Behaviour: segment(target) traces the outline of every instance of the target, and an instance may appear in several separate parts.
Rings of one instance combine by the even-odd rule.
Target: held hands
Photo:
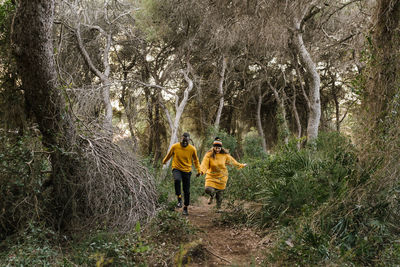
[[[199,176],[204,174],[202,171],[200,173],[199,171],[196,175],[196,177],[200,177]]]

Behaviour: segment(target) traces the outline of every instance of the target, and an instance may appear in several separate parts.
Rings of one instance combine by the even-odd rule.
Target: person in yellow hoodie
[[[182,214],[184,215],[188,215],[188,207],[190,203],[190,179],[192,171],[192,164],[194,164],[197,171],[197,176],[201,175],[200,174],[200,165],[196,149],[193,145],[189,144],[190,137],[189,133],[183,133],[181,141],[172,145],[168,153],[161,163],[166,164],[172,156],[173,157],[172,164],[172,171],[174,179],[175,193],[178,199],[177,208],[182,208],[181,185],[182,182],[184,197],[184,206]]]
[[[225,190],[228,178],[228,171],[226,165],[230,165],[234,166],[239,169],[240,169],[248,165],[246,164],[242,164],[238,162],[231,156],[227,150],[222,147],[222,142],[220,138],[216,137],[213,143],[213,147],[206,153],[203,159],[200,167],[200,171],[201,175],[206,174],[205,181],[205,191],[210,197],[208,204],[212,204],[214,197],[216,198],[216,206],[217,210],[220,210],[222,202],[222,197],[224,189]]]

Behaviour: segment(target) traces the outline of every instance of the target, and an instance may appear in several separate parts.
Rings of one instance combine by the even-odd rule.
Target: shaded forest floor
[[[200,243],[202,252],[200,257],[195,255],[187,258],[187,266],[251,266],[260,265],[265,256],[265,251],[270,243],[270,237],[262,237],[253,229],[245,226],[225,225],[219,221],[223,213],[217,213],[215,209],[215,203],[208,205],[208,199],[204,197],[200,197],[198,201],[189,207],[189,213],[188,220],[194,226],[199,229],[199,239],[198,243]]]

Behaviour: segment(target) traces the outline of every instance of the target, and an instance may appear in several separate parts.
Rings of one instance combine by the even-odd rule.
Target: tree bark
[[[371,143],[377,141],[381,137],[386,134],[391,125],[390,119],[393,115],[398,113],[398,108],[390,106],[399,104],[394,103],[394,98],[400,85],[400,62],[399,50],[400,40],[399,34],[400,22],[400,0],[378,0],[375,18],[376,22],[372,36],[373,54],[373,58],[371,73],[366,86],[366,92],[363,105],[366,112],[364,119],[370,124],[365,127],[371,130],[370,134],[371,140],[366,142]]]
[[[318,130],[320,122],[321,114],[320,91],[320,77],[317,71],[315,64],[312,59],[304,44],[302,31],[301,26],[301,20],[294,18],[293,21],[294,30],[293,33],[293,42],[298,54],[303,66],[306,70],[308,74],[310,82],[309,86],[310,90],[308,99],[310,104],[310,110],[308,118],[307,131],[307,137],[310,142],[318,137]]]
[[[34,113],[43,137],[42,141],[44,146],[48,148],[51,154],[53,194],[55,205],[55,215],[60,227],[72,213],[72,207],[76,204],[73,200],[76,172],[79,168],[79,160],[72,149],[76,146],[75,137],[75,128],[66,109],[66,105],[62,92],[58,86],[57,77],[53,55],[52,32],[54,5],[54,1],[48,0],[20,0],[18,5],[14,21],[13,36],[13,46],[19,74],[21,79],[27,101],[34,104],[31,107]]]
[[[128,90],[127,89],[127,78],[128,72],[131,68],[129,65],[127,68],[123,67],[123,79],[122,90],[121,94],[120,101],[124,108],[128,123],[129,129],[131,134],[131,138],[133,143],[133,150],[136,154],[138,147],[138,140],[137,140],[135,131],[134,122],[135,121],[137,112],[136,113],[135,101]]]
[[[222,111],[224,104],[224,92],[223,85],[225,77],[225,74],[227,62],[227,59],[224,55],[222,58],[222,68],[220,73],[220,77],[218,89],[219,99],[219,104],[216,116],[216,119],[214,124],[215,128],[219,128]]]
[[[258,132],[262,142],[262,148],[265,153],[267,153],[267,146],[265,136],[262,125],[261,114],[261,108],[263,100],[264,96],[265,98],[266,93],[262,94],[261,89],[261,87],[262,83],[260,82],[258,86],[258,93],[257,110],[256,114],[257,126]]]
[[[104,49],[103,56],[103,63],[104,71],[102,72],[97,68],[96,68],[85,47],[82,40],[80,32],[80,25],[79,23],[74,32],[78,42],[78,46],[82,54],[85,61],[92,73],[94,73],[101,81],[103,85],[101,89],[105,111],[104,123],[104,127],[111,136],[113,132],[112,123],[113,114],[112,111],[112,107],[110,97],[110,92],[111,82],[109,78],[110,73],[109,54],[112,42],[111,33],[105,33],[100,27],[96,27],[102,34],[106,36],[106,45]]]
[[[279,134],[283,140],[285,144],[288,144],[289,140],[289,135],[290,131],[288,125],[286,117],[286,112],[285,103],[286,95],[284,91],[282,93],[282,97],[280,97],[278,92],[275,87],[271,84],[269,80],[267,80],[269,86],[273,92],[274,94],[275,99],[278,105],[278,115],[282,116],[281,121],[280,121],[278,117],[278,123],[281,125],[278,125],[279,130]]]
[[[301,146],[301,139],[300,141],[302,134],[302,127],[296,104],[297,97],[297,93],[296,88],[294,84],[294,82],[293,80],[291,84],[293,91],[292,108],[296,123],[298,131],[298,132],[297,136],[298,140],[297,146],[299,150]]]
[[[176,112],[174,120],[172,121],[170,114],[168,110],[169,109],[163,108],[166,113],[169,123],[171,131],[171,137],[169,145],[169,150],[173,144],[177,142],[178,138],[177,134],[179,129],[180,121],[181,117],[186,106],[188,101],[189,95],[193,88],[193,82],[189,77],[187,72],[183,71],[180,72],[184,75],[185,80],[188,84],[188,86],[185,90],[183,95],[183,99],[182,99],[179,104],[179,98],[177,95],[175,98],[175,108]]]
[[[188,87],[184,90],[183,97],[183,98],[179,104],[179,98],[176,94],[175,97],[175,119],[174,117],[173,121],[170,113],[167,107],[161,102],[162,106],[164,110],[170,127],[171,133],[170,144],[169,142],[168,150],[170,149],[172,145],[178,141],[178,133],[180,122],[181,117],[186,106],[189,98],[189,93],[192,91],[193,87],[193,81],[189,78],[188,73],[188,71],[186,72],[182,70],[181,71],[181,72],[184,76],[184,78],[188,84]],[[170,167],[169,166],[171,161],[170,159],[163,167],[164,171],[165,170]],[[166,172],[165,172],[161,175],[164,177],[166,176]],[[189,62],[188,64],[188,68],[189,70]],[[161,99],[161,94],[160,97]]]

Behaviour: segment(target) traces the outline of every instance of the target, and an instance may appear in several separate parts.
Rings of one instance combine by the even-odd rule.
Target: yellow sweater
[[[173,155],[172,165],[172,169],[177,169],[184,172],[191,172],[192,170],[192,164],[193,162],[198,173],[199,171],[200,173],[200,165],[199,161],[195,147],[189,144],[187,147],[182,147],[180,143],[176,143],[171,146],[171,148],[168,153],[165,157],[162,162],[164,165]]]
[[[228,171],[226,165],[234,166],[239,169],[244,167],[245,165],[237,162],[230,154],[223,154],[217,153],[215,156],[215,160],[212,156],[212,152],[207,152],[202,161],[200,169],[202,173],[206,173],[205,182],[205,186],[212,187],[218,189],[225,189],[228,178]]]

